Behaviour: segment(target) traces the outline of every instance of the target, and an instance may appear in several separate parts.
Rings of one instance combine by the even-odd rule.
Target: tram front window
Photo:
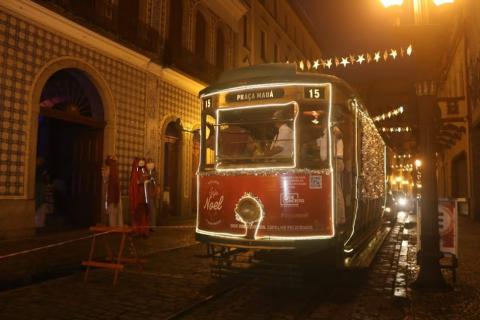
[[[295,113],[293,104],[286,106],[278,106],[243,108],[221,109],[218,112],[217,131],[218,129],[216,161],[218,168],[249,168],[294,166],[294,125]]]

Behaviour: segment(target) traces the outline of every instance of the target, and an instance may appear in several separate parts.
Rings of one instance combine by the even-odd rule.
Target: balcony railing
[[[34,0],[38,3],[78,23],[115,41],[127,46],[148,56],[155,62],[165,67],[171,67],[207,83],[211,83],[215,81],[223,70],[211,64],[202,57],[181,46],[178,39],[169,40],[161,37],[158,30],[138,19],[138,14],[133,14],[126,8],[122,8],[108,0]]]

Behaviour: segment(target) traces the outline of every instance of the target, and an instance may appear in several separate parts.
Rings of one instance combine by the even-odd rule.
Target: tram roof
[[[269,64],[263,64],[235,69],[223,72],[216,83],[200,91],[199,96],[230,88],[248,85],[271,83],[284,83],[286,84],[295,82],[314,83],[331,83],[344,89],[349,92],[358,96],[355,90],[345,81],[335,76],[331,75],[316,73],[298,72],[296,64],[290,63],[273,63]]]

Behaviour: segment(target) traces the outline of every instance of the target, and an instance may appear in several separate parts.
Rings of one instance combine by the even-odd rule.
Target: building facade
[[[466,79],[467,88],[466,92],[467,96],[467,102],[470,114],[469,120],[470,122],[470,156],[469,161],[471,162],[472,172],[470,182],[472,186],[472,196],[471,201],[472,207],[471,211],[476,220],[480,220],[480,27],[478,23],[480,16],[480,2],[471,0],[466,2],[465,18],[466,46],[465,54],[466,58],[467,71],[464,75]]]
[[[460,213],[476,219],[480,219],[480,148],[480,29],[477,22],[480,18],[480,5],[478,1],[467,0],[459,4],[457,17],[452,22],[452,33],[449,49],[445,56],[442,75],[439,88],[439,103],[442,121],[441,125],[440,144],[441,149],[438,170],[439,184],[439,196],[465,199],[465,204],[459,207]]]
[[[77,1],[55,0],[30,1],[24,0],[5,0],[0,3],[0,136],[0,239],[33,234],[39,225],[38,208],[43,201],[51,204],[44,224],[60,231],[66,226],[77,228],[103,221],[101,167],[106,155],[114,155],[118,158],[124,215],[128,224],[128,186],[132,160],[136,157],[151,158],[156,164],[160,194],[158,220],[193,217],[196,209],[195,173],[198,161],[200,109],[197,97],[199,90],[215,80],[222,71],[239,66],[264,62],[283,61],[285,57],[307,59],[309,54],[319,57],[320,51],[311,34],[301,23],[300,14],[287,1],[153,0],[130,1],[122,0],[95,0]],[[283,21],[296,30],[296,36],[286,36],[279,21]],[[268,38],[262,40],[257,28],[260,21]],[[274,28],[279,38],[270,38]],[[271,10],[278,10],[278,16],[278,20]]]

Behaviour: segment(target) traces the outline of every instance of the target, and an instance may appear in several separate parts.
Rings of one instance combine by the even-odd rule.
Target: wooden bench
[[[113,286],[117,284],[119,272],[124,270],[124,264],[129,263],[133,263],[137,265],[141,268],[145,261],[139,258],[133,240],[134,229],[128,226],[122,227],[94,226],[89,228],[89,230],[94,233],[91,244],[88,260],[82,262],[82,266],[86,266],[86,272],[84,278],[85,283],[87,281],[89,273],[91,267],[114,270]],[[94,261],[93,257],[98,236],[104,236],[107,254],[106,261]],[[121,236],[119,248],[116,254],[112,249],[107,238],[107,234],[120,234]],[[124,251],[127,240],[128,240],[133,257],[124,257]]]

